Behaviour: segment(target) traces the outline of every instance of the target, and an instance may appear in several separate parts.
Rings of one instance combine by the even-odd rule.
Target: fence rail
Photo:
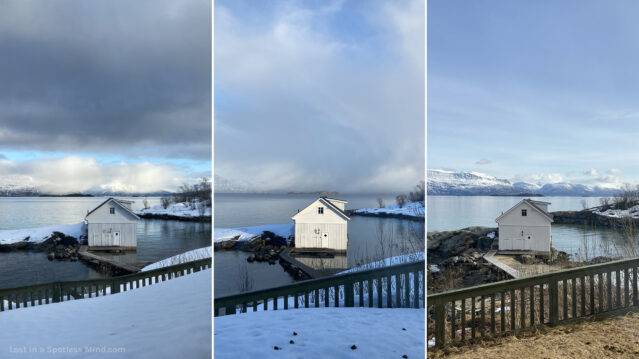
[[[168,280],[205,269],[211,268],[211,258],[208,258],[185,263],[117,277],[74,281],[62,281],[5,289],[0,289],[0,312],[8,310],[73,300],[109,295],[138,288]]]
[[[254,311],[258,311],[258,307],[267,311],[271,305],[273,310],[283,309],[338,306],[351,307],[359,306],[397,308],[424,308],[425,279],[424,275],[425,261],[419,261],[404,264],[344,274],[330,277],[311,280],[280,287],[255,291],[214,299],[214,316],[244,313],[250,308]]]
[[[524,278],[516,279],[434,294],[427,297],[428,314],[429,325],[434,323],[435,345],[439,347],[477,337],[496,336],[529,328],[543,324],[554,325],[570,320],[622,310],[639,304],[639,299],[637,291],[639,276],[639,258],[633,258],[548,273]]]

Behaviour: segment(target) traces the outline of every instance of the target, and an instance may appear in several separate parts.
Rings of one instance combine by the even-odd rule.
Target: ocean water
[[[210,246],[212,233],[212,223],[172,221],[153,219],[141,219],[137,225],[137,234],[138,246],[136,252],[116,257],[123,262],[153,262],[193,249]],[[75,198],[17,198],[0,198],[0,229],[16,229],[42,227],[63,224],[72,224],[82,221],[87,212],[103,202],[106,198],[91,197]],[[6,288],[60,280],[79,280],[100,277],[101,275],[82,262],[58,261],[49,262],[44,253],[19,252],[0,253],[0,288]],[[143,197],[125,198],[134,201],[132,209],[141,209],[143,205]],[[157,197],[148,197],[149,206],[158,205],[161,200]]]
[[[412,253],[424,250],[424,222],[418,221],[403,220],[392,218],[382,218],[351,216],[348,226],[349,245],[346,254],[329,259],[302,259],[306,264],[320,270],[327,269],[334,271],[344,270],[383,258],[396,255]],[[293,215],[317,199],[318,195],[240,194],[216,194],[214,200],[214,227],[219,228],[230,228],[277,223],[291,223]],[[243,278],[248,277],[252,284],[251,289],[257,290],[293,283],[292,277],[283,270],[279,264],[273,265],[245,262],[248,254],[234,251],[217,251],[214,255],[214,272],[215,298],[239,292]],[[333,196],[348,201],[346,209],[377,207],[377,198],[381,197],[386,205],[395,202],[394,196],[364,195],[347,195]]]

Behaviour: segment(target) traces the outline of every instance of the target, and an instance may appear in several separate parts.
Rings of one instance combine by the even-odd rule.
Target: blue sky
[[[639,3],[630,1],[451,1],[435,0],[428,3],[428,167],[478,171],[504,178],[534,182],[568,182],[617,186],[623,182],[639,184],[639,168],[635,165],[639,155],[639,104],[637,100],[639,93],[639,24],[635,16],[639,11]]]
[[[65,193],[97,190],[106,191],[150,192],[175,189],[184,182],[192,183],[200,177],[211,177],[211,6],[209,0],[120,0],[89,2],[81,0],[68,0],[59,2],[8,0],[0,2],[0,54],[0,107],[0,187],[36,187],[47,193]]]
[[[393,1],[292,1],[284,0],[256,2],[218,0],[215,4],[215,120],[215,164],[216,190],[276,191],[336,190],[341,192],[378,193],[405,193],[424,177],[424,55],[425,29],[424,2],[419,0]]]

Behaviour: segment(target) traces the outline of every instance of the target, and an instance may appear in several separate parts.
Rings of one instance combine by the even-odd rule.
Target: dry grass
[[[639,315],[631,312],[624,316],[612,318],[602,321],[589,321],[567,325],[562,325],[554,328],[542,327],[528,333],[489,340],[472,345],[446,348],[442,350],[429,352],[429,357],[438,358],[538,358],[639,358]]]

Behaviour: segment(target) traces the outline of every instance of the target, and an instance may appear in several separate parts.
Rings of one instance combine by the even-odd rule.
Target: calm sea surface
[[[379,259],[395,255],[411,253],[424,250],[424,223],[390,218],[380,218],[352,216],[348,224],[349,243],[346,255],[338,255],[330,259],[303,259],[306,264],[318,269],[344,270]],[[291,223],[293,215],[317,199],[318,195],[230,194],[216,194],[214,201],[214,227],[219,228],[231,228],[278,223]],[[273,265],[262,263],[246,263],[247,253],[232,251],[218,251],[214,254],[215,265],[214,278],[215,296],[219,297],[239,292],[241,279],[248,275],[252,290],[256,290],[293,283],[293,279],[283,270],[279,264]],[[347,200],[346,209],[377,207],[377,195],[339,195],[335,198]],[[395,202],[394,196],[381,196],[387,205]]]
[[[502,213],[523,199],[521,197],[483,196],[427,196],[427,226],[429,232],[460,229],[471,226],[478,226],[497,227],[495,220]],[[618,231],[605,228],[594,228],[581,225],[552,224],[552,239],[554,247],[570,254],[574,257],[589,258],[600,255],[625,256],[625,252],[622,248],[627,236]],[[587,207],[599,206],[600,197],[540,197],[535,199],[552,203],[549,207],[549,211],[582,210],[584,200]]]
[[[122,262],[153,262],[193,249],[210,246],[212,227],[210,223],[141,219],[137,225],[137,236],[138,244],[137,251],[118,257]],[[0,230],[30,228],[77,223],[82,221],[87,212],[103,202],[106,198],[93,197],[75,198],[0,198]],[[9,253],[0,253],[0,288],[20,286],[58,280],[77,280],[100,277],[100,274],[82,262],[58,261],[47,261],[45,253],[13,252]],[[120,198],[134,201],[132,208],[141,210],[143,198]],[[147,197],[150,206],[159,205],[160,201],[158,197]]]

